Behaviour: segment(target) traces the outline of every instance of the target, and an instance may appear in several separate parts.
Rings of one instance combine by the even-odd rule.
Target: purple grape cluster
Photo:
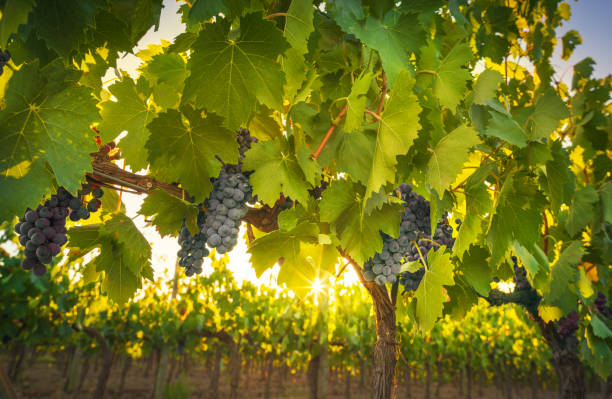
[[[236,244],[241,220],[246,214],[248,210],[246,203],[252,201],[252,189],[246,176],[241,173],[230,173],[224,168],[222,168],[218,178],[214,180],[212,190],[207,205],[208,211],[206,215],[204,226],[202,228],[202,233],[208,237],[207,242],[210,247],[216,249],[219,253],[223,254],[230,251]]]
[[[185,268],[185,274],[190,277],[194,274],[200,274],[202,271],[203,258],[209,255],[209,251],[206,247],[207,238],[205,233],[200,232],[195,235],[191,235],[184,222],[182,228],[179,234],[179,243],[181,247],[177,255],[179,258],[179,266]],[[197,224],[200,231],[204,226],[205,214],[199,206],[200,210],[197,217]]]
[[[5,51],[0,50],[0,75],[2,75],[4,66],[8,63],[11,57],[11,56],[8,50],[3,50]]]
[[[94,198],[85,206],[80,198],[72,196],[64,187],[59,187],[56,194],[35,210],[28,208],[23,216],[14,228],[19,237],[20,244],[25,247],[24,252],[25,256],[21,264],[25,270],[33,270],[34,274],[41,276],[47,272],[47,265],[52,263],[53,257],[59,254],[63,245],[67,242],[66,218],[75,221],[89,218],[91,212],[98,210],[101,203],[98,198],[102,196],[103,192],[100,188],[93,188],[85,184],[78,194],[85,195],[93,191]]]
[[[608,318],[612,318],[612,306],[606,306],[607,304],[607,299],[605,295],[601,292],[599,292],[594,302],[595,305],[597,310],[604,316]]]
[[[401,217],[400,236],[395,239],[381,232],[383,243],[383,249],[364,264],[364,278],[368,281],[374,281],[380,285],[397,282],[397,275],[401,269],[401,264],[406,261],[416,261],[420,260],[425,261],[428,253],[431,249],[443,245],[450,249],[454,243],[452,236],[453,230],[445,221],[438,223],[432,240],[431,231],[430,206],[428,200],[412,191],[412,186],[408,184],[402,184],[397,188],[397,193],[404,202],[404,210]],[[414,276],[406,274],[402,281],[420,281],[424,273],[418,272]],[[412,283],[405,289],[411,291]]]
[[[564,317],[561,317],[558,322],[558,332],[561,337],[565,338],[573,334],[578,329],[578,325],[579,317],[576,311],[573,311]]]

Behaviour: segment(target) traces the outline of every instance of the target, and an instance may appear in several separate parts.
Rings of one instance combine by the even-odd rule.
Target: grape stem
[[[441,245],[433,240],[432,240],[424,237],[420,239],[426,241],[427,241],[432,243],[438,246],[439,247],[441,247]]]
[[[382,83],[381,96],[377,110],[377,114],[379,117],[381,113],[383,108],[384,103],[387,93],[387,84],[386,75],[383,69],[382,74]],[[376,118],[380,120],[380,117]]]
[[[416,248],[419,255],[420,259],[422,263],[426,269],[426,270],[430,270],[429,269],[425,261],[418,245],[416,241],[411,241],[411,242],[415,247]]]
[[[347,105],[346,103],[333,121],[326,134],[317,148],[315,152],[311,157],[313,160],[317,160],[320,154],[332,135],[341,119],[343,118],[346,113],[347,109]]]

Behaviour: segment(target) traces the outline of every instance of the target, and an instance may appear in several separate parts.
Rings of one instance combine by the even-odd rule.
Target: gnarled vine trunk
[[[582,363],[578,356],[577,340],[573,335],[569,337],[565,338],[560,337],[556,330],[556,326],[553,322],[547,323],[541,320],[538,323],[542,333],[552,353],[552,361],[555,367],[559,382],[559,394],[561,399],[584,399],[586,396],[586,386],[584,374],[584,368]]]
[[[378,286],[377,284],[368,284],[366,287],[372,296],[376,317],[376,323],[377,341],[374,348],[373,355],[372,399],[389,399],[394,397],[396,356],[396,324],[395,309],[390,300],[385,287]]]

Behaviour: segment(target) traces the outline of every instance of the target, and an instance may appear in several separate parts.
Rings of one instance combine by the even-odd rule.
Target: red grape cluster
[[[89,185],[85,185],[79,192],[81,197],[91,192],[94,198],[85,205],[80,197],[75,197],[62,187],[58,188],[57,193],[35,210],[28,208],[23,216],[13,229],[19,236],[19,243],[24,247],[24,258],[21,264],[25,270],[33,270],[34,274],[41,276],[47,272],[47,265],[52,263],[53,257],[59,254],[63,245],[67,242],[66,217],[73,221],[90,218],[90,212],[96,212],[101,206],[100,198],[104,193],[99,187],[93,188]]]
[[[579,317],[576,311],[573,311],[566,316],[559,319],[558,326],[558,331],[562,338],[565,338],[573,334],[578,329],[578,325]]]

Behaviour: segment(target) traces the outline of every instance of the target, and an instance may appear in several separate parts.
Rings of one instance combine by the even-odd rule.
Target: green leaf
[[[594,215],[594,204],[598,202],[599,198],[596,189],[591,185],[587,185],[574,192],[574,194],[571,201],[569,213],[565,227],[570,236],[574,236],[585,227],[590,222]]]
[[[307,181],[307,177],[301,167],[295,155],[293,154],[284,153],[280,146],[280,143],[273,141],[262,141],[253,145],[253,146],[246,155],[243,166],[244,171],[254,171],[250,177],[250,182],[253,188],[254,194],[258,196],[260,200],[267,204],[272,205],[279,199],[281,193],[290,198],[304,204],[308,202],[309,195],[307,190],[311,187]]]
[[[556,263],[552,266],[551,273],[550,290],[544,296],[547,301],[554,301],[560,298],[567,293],[568,285],[575,282],[578,278],[577,265],[580,264],[584,251],[582,242],[578,241],[572,241],[561,253]]]
[[[282,68],[286,78],[284,86],[284,94],[286,99],[291,103],[293,103],[294,99],[301,88],[306,77],[307,70],[303,55],[299,53],[299,51],[293,48],[286,50],[281,60]]]
[[[314,223],[302,222],[290,230],[277,230],[267,234],[255,240],[250,246],[251,262],[258,276],[278,262],[282,265],[278,278],[278,284],[286,283],[289,288],[299,291],[309,290],[315,280],[319,275],[319,270],[313,266],[302,252],[302,246],[309,243],[314,244],[318,243],[318,237],[319,231],[318,226]]]
[[[476,132],[473,128],[465,126],[459,126],[440,140],[432,151],[432,154],[427,166],[426,179],[427,184],[441,196],[443,196],[444,192],[455,179],[462,169],[463,162],[467,161],[470,148],[480,142]]]
[[[491,279],[491,270],[488,263],[489,251],[485,248],[474,246],[472,246],[469,251],[464,256],[460,269],[463,273],[467,281],[480,295],[485,296],[489,295]]]
[[[563,101],[557,95],[553,88],[549,88],[543,95],[534,106],[527,108],[521,115],[524,121],[523,123],[529,135],[529,139],[534,141],[541,138],[547,138],[557,127],[561,120],[570,116],[569,110]]]
[[[416,96],[413,92],[414,80],[407,71],[402,71],[398,77],[390,98],[381,115],[376,141],[375,149],[366,190],[366,198],[374,192],[378,192],[381,186],[389,182],[395,182],[395,167],[398,155],[406,154],[417,136],[420,128],[419,115],[422,109]]]
[[[492,165],[482,165],[475,173],[470,176],[466,182],[465,188],[466,206],[466,213],[457,237],[453,247],[453,252],[461,258],[468,249],[472,243],[476,242],[483,229],[481,216],[491,212],[492,206],[492,200],[488,192],[484,182],[492,169]]]
[[[416,14],[403,14],[395,10],[389,11],[381,21],[371,16],[367,17],[365,24],[358,22],[364,14],[359,5],[342,2],[338,6],[341,16],[335,19],[345,32],[353,34],[366,45],[378,52],[382,61],[382,65],[386,73],[389,87],[393,87],[402,70],[414,70],[410,61],[410,53],[414,53],[425,39],[425,33],[419,23]]]
[[[288,42],[294,49],[298,50],[300,54],[304,54],[308,52],[308,39],[310,35],[314,30],[313,22],[314,16],[314,6],[312,0],[292,0],[287,13],[284,31],[284,35]]]
[[[612,338],[612,330],[595,314],[593,314],[591,320],[591,326],[594,334],[598,337],[603,339]]]
[[[513,250],[529,273],[534,277],[540,270],[549,271],[549,263],[546,255],[537,244],[532,245],[529,247],[525,247],[515,241],[513,244]]]
[[[612,224],[612,182],[608,181],[600,186],[599,191],[602,207],[603,217],[606,222]]]
[[[16,34],[19,26],[27,23],[28,16],[34,5],[35,1],[33,0],[7,0],[4,5],[4,6],[0,12],[1,17],[0,22],[0,48],[5,49],[10,35]]]
[[[218,155],[225,163],[236,163],[238,159],[238,147],[235,134],[231,131],[221,126],[221,118],[211,113],[203,117],[202,113],[189,107],[182,107],[182,113],[170,108],[166,113],[161,113],[147,126],[151,133],[149,139],[146,144],[152,168],[158,175],[167,181],[179,182],[191,196],[195,197],[196,202],[201,202],[207,197],[212,187],[210,177],[217,177],[222,165],[216,157]]]
[[[157,111],[152,103],[148,102],[150,91],[143,93],[139,92],[138,88],[132,79],[126,76],[123,80],[112,85],[109,90],[118,101],[109,100],[101,103],[101,114],[103,120],[99,127],[100,135],[103,142],[107,142],[114,139],[123,131],[127,131],[127,135],[121,139],[120,147],[127,164],[135,171],[147,168],[147,150],[143,144],[147,142],[150,135],[147,125],[153,120]]]
[[[138,276],[141,270],[151,257],[151,248],[146,239],[130,218],[123,214],[113,214],[112,218],[105,222],[100,229],[100,234],[112,237],[113,240],[125,247],[121,250],[130,254],[130,262],[126,265],[134,274]]]
[[[573,176],[569,167],[569,160],[559,141],[553,143],[551,154],[553,159],[546,163],[546,173],[552,213],[557,216],[560,208],[563,203],[568,203],[569,199],[566,193],[569,191],[566,188],[568,184],[572,181]]]
[[[359,264],[363,263],[377,252],[382,251],[382,239],[379,233],[381,231],[394,237],[399,236],[399,228],[402,206],[398,204],[385,204],[378,209],[372,210],[370,214],[362,213],[362,205],[360,201],[363,194],[358,185],[345,180],[336,180],[324,191],[320,206],[321,221],[330,223],[342,246]]]
[[[280,109],[283,91],[284,77],[276,60],[288,47],[281,31],[276,28],[274,22],[263,20],[260,12],[241,18],[240,35],[236,40],[229,40],[230,27],[227,21],[220,20],[213,24],[208,23],[192,46],[194,53],[187,64],[191,73],[186,83],[184,96],[188,99],[195,97],[197,108],[204,107],[209,111],[213,111],[224,117],[226,125],[235,130],[248,121],[258,101],[273,109]]]
[[[191,234],[196,235],[199,231],[196,221],[198,213],[198,208],[192,204],[173,196],[161,189],[156,189],[147,195],[143,202],[138,214],[145,216],[156,229],[162,237],[168,235],[176,236],[180,231],[184,221]]]
[[[468,69],[463,68],[470,57],[472,53],[468,45],[463,43],[459,43],[445,57],[438,68],[434,83],[434,93],[439,100],[441,105],[445,106],[454,113],[466,89],[467,81],[471,80],[472,76]]]
[[[105,277],[102,284],[102,288],[108,293],[110,299],[120,304],[127,302],[134,294],[140,285],[140,279],[133,271],[133,267],[130,267],[130,257],[126,255],[125,249],[108,237],[99,237],[101,250],[100,254],[95,258],[96,272],[105,272]]]
[[[542,194],[538,191],[538,187],[528,179],[510,175],[503,184],[495,211],[486,238],[491,250],[491,265],[497,265],[504,256],[512,241],[516,240],[525,247],[529,247],[539,239],[539,227],[542,219],[541,212],[544,202]]]
[[[95,15],[103,3],[97,0],[84,0],[76,2],[69,0],[45,0],[38,3],[33,12],[33,18],[37,31],[37,35],[46,42],[48,47],[54,50],[59,54],[63,56],[67,56],[83,42],[87,39],[85,33],[86,28],[95,28]]]
[[[491,117],[489,121],[485,134],[502,139],[521,148],[527,146],[527,134],[519,124],[513,119],[511,114],[504,109],[503,106],[499,105],[488,111]],[[498,104],[490,101],[489,100],[488,105]]]
[[[571,56],[576,46],[582,43],[582,38],[578,31],[574,30],[570,30],[566,32],[562,38],[562,54],[561,58],[567,61]]]
[[[499,85],[503,80],[503,76],[498,72],[490,69],[486,69],[479,75],[475,84],[474,88],[473,103],[485,105],[486,101],[495,98],[495,94],[497,91]]]
[[[51,64],[39,71],[37,62],[26,65],[16,72],[10,80],[5,99],[5,106],[0,112],[0,169],[6,176],[6,170],[27,161],[39,167],[44,163],[33,163],[38,159],[48,162],[56,177],[58,183],[75,194],[87,172],[91,171],[91,161],[89,153],[97,151],[94,134],[89,126],[98,119],[96,101],[89,88],[74,86],[75,72],[64,70],[59,61]],[[40,177],[42,172],[34,172]]]
[[[443,305],[445,301],[444,285],[454,285],[453,272],[453,266],[451,262],[449,253],[445,252],[444,246],[434,251],[429,251],[427,258],[427,262],[429,266],[426,270],[422,280],[415,294],[417,300],[416,313],[421,331],[429,331],[434,325],[437,319],[442,315]]]
[[[42,160],[37,160],[32,163],[25,161],[5,171],[0,174],[0,204],[0,224],[5,221],[10,221],[16,216],[22,216],[27,208],[31,208],[35,209],[39,203],[41,203],[44,196],[53,192],[53,176]]]
[[[364,112],[367,99],[366,95],[371,84],[372,75],[369,71],[358,78],[353,85],[351,92],[347,99],[347,109],[344,127],[345,132],[351,132],[360,128],[364,118]]]
[[[155,83],[167,83],[172,86],[177,86],[182,87],[187,76],[186,62],[181,55],[174,53],[156,54],[147,65],[146,68],[146,72],[147,76],[153,77]]]

